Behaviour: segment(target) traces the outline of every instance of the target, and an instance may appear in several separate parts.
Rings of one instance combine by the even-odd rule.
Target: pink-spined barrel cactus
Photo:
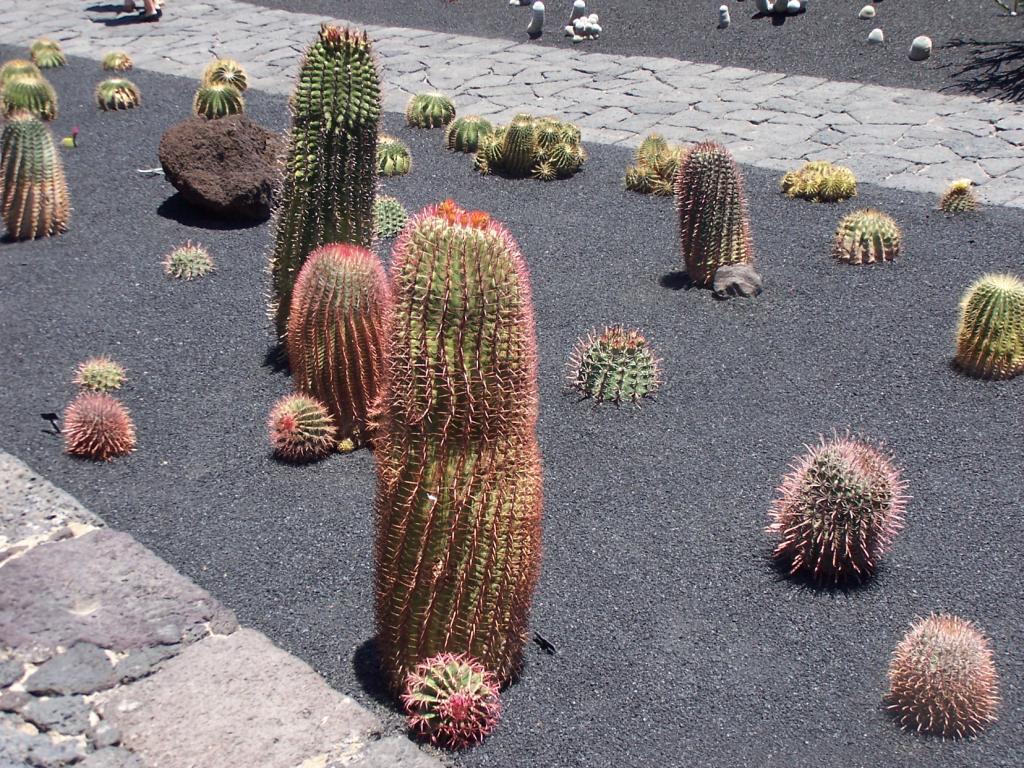
[[[291,394],[280,399],[274,406],[269,416],[268,427],[271,442],[276,456],[284,461],[292,463],[304,463],[323,458],[333,450],[336,444],[336,430],[334,422],[324,405],[315,399],[301,394]]]
[[[83,392],[74,399],[64,412],[62,431],[64,435],[67,452],[71,455],[103,461],[126,455],[134,450],[136,443],[135,427],[128,411],[123,404],[109,394],[97,392]]]

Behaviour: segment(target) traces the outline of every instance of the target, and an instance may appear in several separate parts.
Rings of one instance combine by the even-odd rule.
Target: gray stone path
[[[440,768],[441,764],[400,735],[388,735],[377,716],[328,686],[308,665],[279,649],[260,633],[240,627],[231,611],[126,534],[105,527],[104,522],[14,457],[0,451],[0,768],[78,766],[82,768],[195,768],[199,766],[250,766],[264,768]]]
[[[1009,103],[909,89],[890,88],[660,58],[597,54],[567,43],[565,49],[403,28],[367,26],[382,64],[386,84],[385,105],[389,110],[402,110],[410,93],[434,87],[454,94],[460,112],[486,115],[503,120],[522,110],[556,114],[580,123],[586,141],[634,145],[652,129],[680,142],[710,137],[725,141],[740,162],[775,169],[790,168],[803,159],[826,159],[850,165],[863,181],[891,187],[938,194],[953,178],[968,177],[980,185],[980,197],[991,203],[1024,207],[1024,108]],[[0,11],[0,42],[22,46],[41,34],[60,39],[69,54],[97,58],[111,48],[126,48],[140,67],[197,78],[212,52],[244,61],[258,88],[280,94],[290,93],[300,53],[313,38],[323,17],[260,8],[228,0],[206,2],[169,0],[166,17],[157,24],[104,25],[114,14],[83,11],[82,0],[5,0]]]

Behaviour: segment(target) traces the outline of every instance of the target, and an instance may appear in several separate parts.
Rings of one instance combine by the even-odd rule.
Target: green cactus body
[[[207,250],[201,245],[189,241],[185,244],[177,247],[168,253],[163,262],[165,274],[169,277],[179,279],[190,280],[205,276],[215,269],[212,258]]]
[[[33,43],[30,49],[30,54],[33,61],[40,69],[44,69],[61,67],[66,65],[66,59],[58,43],[55,41],[47,39],[39,39]]]
[[[410,221],[395,248],[391,274],[395,303],[388,371],[380,400],[380,437],[375,443],[378,464],[376,574],[378,644],[387,683],[396,694],[416,664],[440,652],[471,654],[505,683],[518,673],[524,644],[530,600],[539,571],[542,494],[540,460],[535,434],[538,400],[536,342],[525,263],[508,231],[482,213],[467,213],[448,202],[428,209]]]
[[[58,110],[57,95],[51,84],[43,78],[24,75],[11,77],[3,87],[0,97],[4,115],[8,117],[19,111],[29,112],[40,120],[51,121],[57,118]]]
[[[229,115],[244,113],[245,102],[241,92],[233,86],[224,83],[201,84],[195,95],[193,105],[194,112],[196,116],[214,119],[225,117]]]
[[[521,114],[514,117],[508,126],[496,128],[493,133],[482,138],[474,160],[475,167],[484,174],[501,171],[513,178],[531,177],[544,181],[569,177],[578,171],[586,159],[586,154],[579,140],[579,130],[574,126],[550,117],[535,118],[527,114]]]
[[[129,54],[124,51],[112,51],[105,54],[102,60],[102,68],[107,71],[123,72],[132,70],[133,66],[133,62]]]
[[[323,458],[334,450],[337,442],[335,425],[325,406],[314,398],[296,393],[284,397],[275,403],[268,420],[268,429],[272,446],[277,457],[290,463],[305,463]]]
[[[893,219],[887,215],[876,210],[864,209],[851,213],[842,219],[835,234],[833,253],[838,260],[853,264],[867,264],[894,260],[900,251],[901,235],[899,228]]]
[[[656,357],[640,331],[626,329],[620,326],[611,326],[599,334],[592,333],[586,338],[580,340],[570,360],[569,377],[570,386],[597,402],[612,402],[617,404],[623,401],[635,402],[656,392],[660,385],[660,360]]]
[[[108,357],[100,356],[83,361],[76,369],[74,383],[84,390],[96,392],[107,392],[119,389],[125,383],[126,374],[123,367]]]
[[[233,87],[240,93],[244,92],[248,87],[248,76],[244,69],[238,62],[231,59],[221,58],[213,61],[207,66],[202,75],[202,85],[227,85]]]
[[[376,234],[380,237],[389,238],[398,235],[406,224],[408,216],[407,211],[398,199],[388,196],[379,196],[376,201],[374,210]]]
[[[285,336],[293,283],[310,252],[327,243],[349,243],[370,247],[374,236],[374,206],[376,183],[377,126],[381,109],[379,79],[368,38],[362,33],[325,24],[303,61],[292,102],[293,118],[289,153],[275,222],[276,230],[271,262],[273,286],[273,309],[278,335]]]
[[[1007,379],[1024,372],[1024,282],[1015,276],[1007,274],[987,274],[972,284],[962,299],[955,359],[959,368],[971,376],[989,379]]]
[[[70,216],[69,196],[61,161],[49,132],[44,124],[28,113],[18,112],[9,118],[0,137],[0,189],[2,193],[2,205],[0,211],[10,237],[20,240],[33,239],[66,231]]]
[[[507,128],[503,139],[502,166],[506,172],[515,177],[524,177],[529,175],[535,165],[536,143],[536,134],[533,118],[528,115],[518,115],[512,121]]]
[[[714,142],[705,142],[695,146],[686,154],[676,178],[676,203],[679,214],[682,251],[690,281],[699,286],[710,285],[718,268],[728,264],[751,263],[753,259],[746,202],[740,172],[727,149]]]
[[[801,198],[814,202],[838,202],[857,195],[856,177],[848,167],[834,165],[826,161],[809,161],[799,169],[787,172],[782,179],[782,190],[789,197]]]
[[[448,125],[455,118],[456,112],[453,102],[444,94],[437,92],[430,92],[417,94],[411,97],[407,105],[406,112],[407,124],[411,127],[431,129]]]
[[[0,69],[0,91],[6,85],[8,81],[16,77],[32,77],[40,80],[43,76],[41,70],[32,62],[20,59],[6,61]]]
[[[672,145],[658,134],[650,134],[642,142],[635,154],[635,164],[627,168],[625,176],[625,189],[644,194],[653,194],[657,196],[672,196],[674,192],[674,178],[685,152],[684,148]]]
[[[494,127],[487,119],[473,115],[457,118],[447,126],[446,133],[446,145],[449,150],[467,153],[475,153],[479,148],[482,137],[493,133]]]
[[[378,173],[383,176],[405,175],[411,168],[411,154],[408,146],[397,138],[385,135],[380,135],[378,142],[376,161]]]
[[[390,289],[380,260],[371,252],[361,246],[329,244],[312,253],[300,272],[294,288],[287,334],[289,363],[297,390],[315,397],[326,406],[338,430],[338,440],[347,450],[363,445],[370,441],[369,412],[378,394],[384,363],[385,329],[391,307]]]
[[[944,213],[956,214],[976,211],[979,207],[977,199],[972,189],[972,183],[970,179],[961,179],[952,182],[940,200],[939,207]]]
[[[100,83],[97,87],[95,94],[97,106],[104,111],[128,110],[139,106],[141,102],[141,93],[135,84],[124,78],[111,78]]]

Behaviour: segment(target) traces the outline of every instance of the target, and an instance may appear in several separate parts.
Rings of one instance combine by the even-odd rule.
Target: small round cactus
[[[969,287],[960,304],[961,311],[956,346],[955,362],[962,371],[977,378],[998,379],[1010,378],[1024,372],[1024,281],[1011,274],[988,274],[979,279]]]
[[[188,280],[204,276],[214,270],[214,265],[211,257],[206,249],[201,245],[189,241],[185,244],[174,248],[165,258],[163,263],[165,272],[169,277]]]
[[[397,138],[385,135],[381,135],[378,140],[376,160],[378,175],[385,176],[405,175],[411,168],[411,154],[408,146]]]
[[[56,119],[58,112],[57,95],[51,84],[45,78],[28,75],[10,77],[0,92],[0,101],[4,115],[9,118],[17,112],[27,112],[41,120],[50,121]]]
[[[43,77],[41,71],[36,65],[29,61],[21,59],[15,59],[5,62],[0,68],[0,90],[10,80],[16,77],[27,76],[39,79]]]
[[[407,105],[406,112],[407,123],[410,127],[425,128],[434,128],[446,126],[455,118],[456,112],[453,102],[444,94],[437,92],[430,92],[417,94],[411,97]]]
[[[211,62],[203,72],[202,81],[203,85],[230,85],[242,93],[248,88],[248,77],[244,69],[238,62],[231,59],[220,58]]]
[[[193,104],[194,114],[202,118],[215,119],[234,114],[244,114],[245,101],[240,91],[232,85],[220,83],[202,84],[196,92]]]
[[[901,232],[893,219],[884,213],[870,209],[862,209],[849,214],[842,219],[835,234],[833,253],[836,259],[852,264],[866,264],[891,261],[900,253]]]
[[[971,622],[953,615],[937,614],[916,622],[895,649],[889,668],[890,691],[887,697],[887,706],[903,728],[949,737],[961,738],[976,735],[997,719],[999,679],[989,641]]]
[[[61,67],[66,65],[66,59],[58,42],[44,38],[40,38],[31,45],[30,54],[33,61],[40,69],[44,69]]]
[[[118,72],[124,72],[132,70],[133,66],[133,61],[128,53],[120,50],[107,52],[103,57],[102,62],[102,70]]]
[[[660,362],[641,333],[636,330],[628,330],[619,325],[605,328],[599,335],[593,332],[579,341],[571,357],[569,367],[569,382],[571,387],[599,403],[628,401],[635,402],[656,392],[661,384]]]
[[[115,111],[132,109],[139,106],[141,102],[141,95],[139,89],[131,81],[124,78],[111,78],[102,82],[97,86],[95,94],[97,105],[102,111]]]
[[[498,681],[480,663],[463,654],[442,653],[418,664],[406,679],[405,690],[401,699],[407,715],[409,729],[418,737],[440,747],[460,749],[478,744],[496,728],[501,714]]]
[[[268,422],[270,440],[276,455],[283,460],[294,463],[303,463],[326,457],[336,446],[336,426],[324,405],[314,398],[299,394],[291,394],[280,399],[273,407]]]
[[[478,149],[482,137],[493,133],[495,127],[487,119],[474,115],[459,117],[448,125],[445,136],[447,148],[452,151],[467,153],[475,153]]]
[[[900,528],[908,499],[900,471],[893,466],[892,459],[878,448],[860,439],[844,436],[822,441],[796,460],[780,487],[769,514],[772,520],[766,532],[781,537],[773,556],[793,575],[804,575],[819,584],[836,585],[861,582],[873,575],[881,558]]]
[[[782,179],[782,191],[789,197],[800,198],[814,202],[838,202],[857,195],[857,184],[855,175],[849,168],[832,164],[826,161],[809,161],[797,170],[787,172]]]
[[[939,202],[939,209],[946,213],[955,214],[975,211],[979,208],[978,201],[972,189],[972,181],[966,178],[953,181],[946,190]]]
[[[675,189],[675,175],[685,154],[685,149],[668,143],[661,135],[653,133],[644,138],[635,155],[635,164],[628,167],[625,176],[625,185],[627,190],[659,196],[673,196]]]
[[[98,460],[107,460],[128,454],[135,448],[135,427],[125,406],[109,394],[96,392],[84,392],[75,398],[65,411],[63,419],[63,431],[67,452],[73,455]]]
[[[374,210],[376,234],[380,237],[389,238],[396,236],[405,226],[408,216],[407,211],[398,199],[390,196],[380,196],[376,199]]]
[[[85,390],[96,392],[107,392],[119,389],[123,384],[126,377],[124,368],[105,355],[88,359],[78,365],[73,382]]]

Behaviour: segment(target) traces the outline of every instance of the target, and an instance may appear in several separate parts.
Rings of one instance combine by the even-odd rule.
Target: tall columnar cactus
[[[294,282],[308,255],[319,246],[334,242],[370,246],[374,236],[374,205],[376,182],[377,126],[381,109],[379,79],[369,40],[364,33],[325,23],[302,63],[292,103],[293,118],[289,153],[277,212],[275,242],[270,260],[273,283],[273,312],[279,337],[285,335]]]
[[[23,76],[30,76],[38,79],[42,79],[42,74],[39,68],[33,63],[29,61],[21,59],[14,59],[6,62],[0,67],[0,90],[11,78]]]
[[[326,405],[337,427],[339,444],[346,451],[367,443],[372,436],[368,422],[370,410],[377,397],[383,373],[386,326],[391,308],[390,288],[381,262],[372,252],[360,246],[329,244],[311,254],[299,274],[294,287],[287,337],[287,350],[293,378],[298,391],[314,396]]]
[[[1007,274],[988,274],[979,279],[969,287],[961,302],[960,322],[957,336],[955,360],[959,368],[971,376],[990,379],[1007,379],[1024,372],[1024,282],[1015,276]]]
[[[70,215],[69,196],[61,161],[47,127],[30,114],[22,112],[11,116],[0,136],[0,178],[3,182],[0,212],[10,237],[21,240],[48,236],[66,231]]]
[[[418,663],[440,652],[470,654],[505,683],[518,672],[524,647],[530,600],[540,568],[541,468],[535,434],[538,402],[536,342],[527,271],[518,247],[506,229],[482,212],[468,213],[449,202],[426,209],[408,223],[396,245],[391,272],[395,307],[390,336],[389,362],[377,416],[380,432],[375,444],[378,465],[376,571],[378,645],[386,678],[395,694]]]
[[[4,115],[8,117],[19,111],[29,112],[41,120],[51,121],[56,119],[58,113],[56,92],[48,81],[41,77],[23,75],[10,78],[0,92],[0,101]]]
[[[833,253],[836,259],[853,264],[866,264],[891,261],[899,254],[901,243],[901,232],[894,220],[884,213],[870,209],[863,209],[849,214],[843,218],[838,226],[834,240]]]
[[[676,203],[679,214],[682,251],[689,277],[693,284],[701,286],[710,285],[718,268],[730,264],[751,263],[753,259],[747,205],[740,171],[726,148],[714,142],[704,142],[694,146],[686,155],[676,175]]]
[[[248,77],[243,67],[235,60],[224,58],[219,58],[211,62],[205,69],[202,75],[202,84],[207,85],[223,84],[231,86],[240,92],[244,92],[248,86]]]
[[[245,103],[244,98],[239,90],[233,86],[225,83],[203,83],[196,91],[193,102],[193,111],[196,116],[215,119],[234,114],[244,113]]]

